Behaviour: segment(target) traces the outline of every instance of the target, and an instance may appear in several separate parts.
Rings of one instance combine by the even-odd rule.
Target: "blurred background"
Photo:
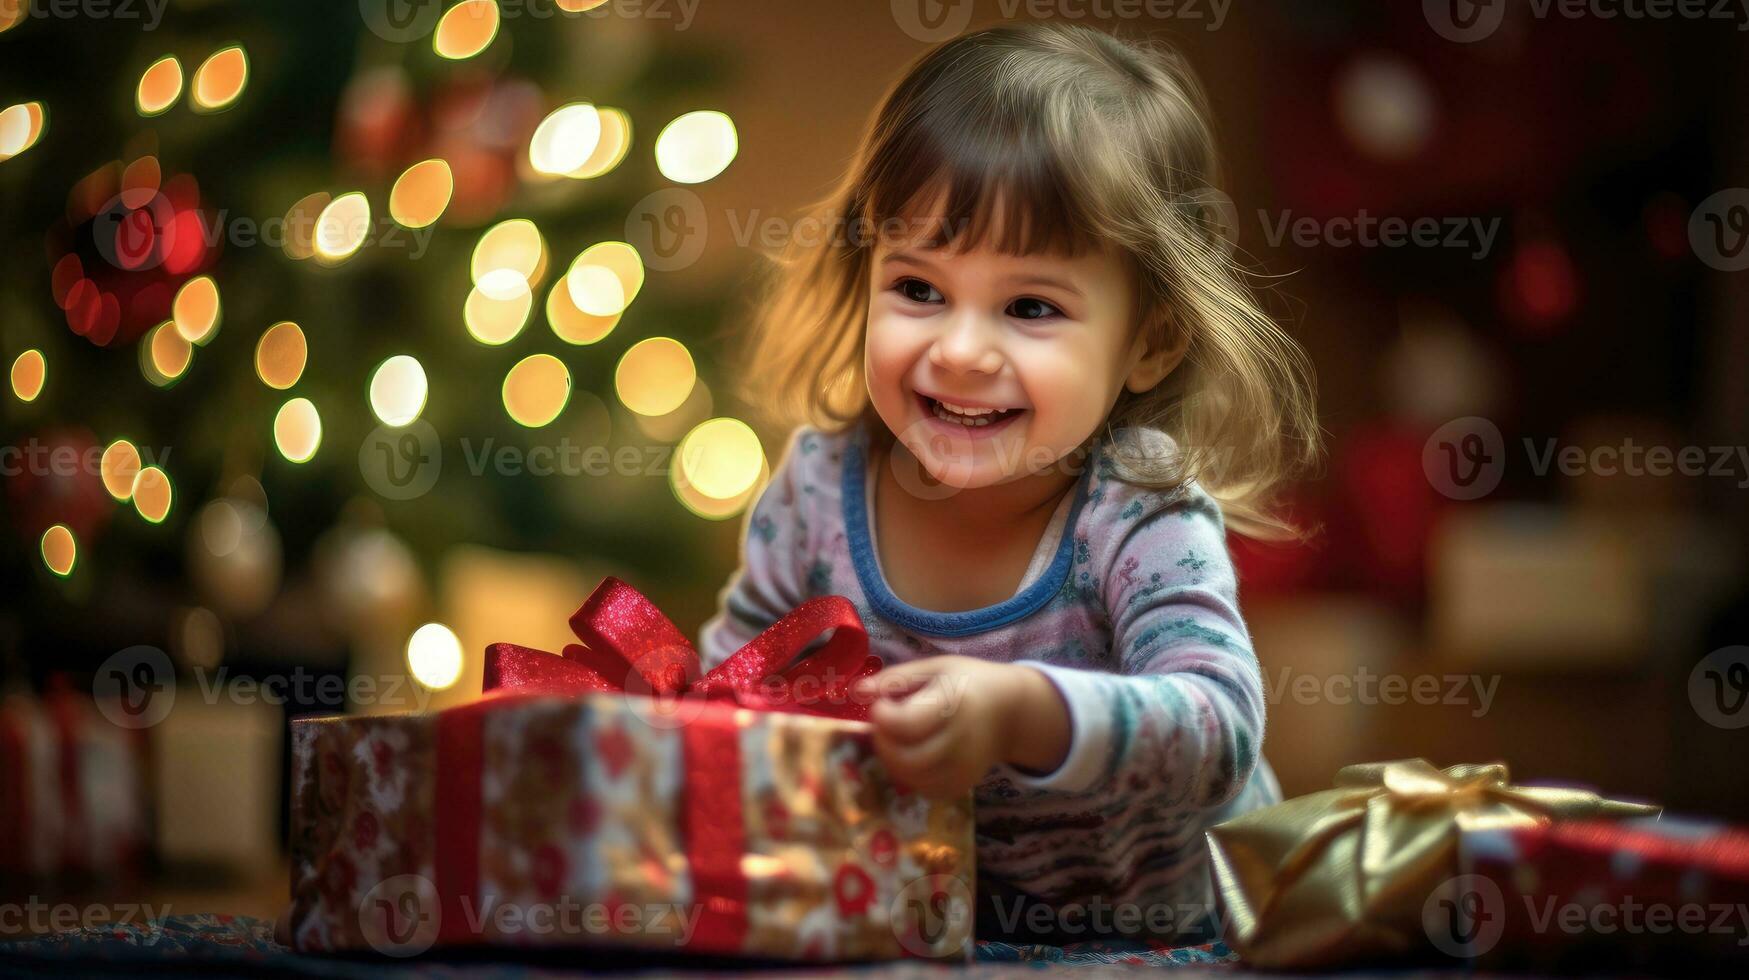
[[[1313,355],[1330,451],[1325,469],[1290,494],[1306,544],[1233,544],[1272,711],[1266,751],[1290,794],[1323,788],[1340,765],[1420,755],[1442,765],[1504,759],[1521,779],[1577,782],[1706,815],[1749,821],[1749,598],[1749,140],[1748,12],[1705,4],[1619,17],[1620,5],[1116,0],[461,0],[143,0],[54,4],[0,0],[0,352],[9,371],[0,417],[0,895],[145,896],[184,910],[276,915],[284,900],[285,722],[295,714],[440,708],[479,692],[481,649],[496,640],[558,650],[569,614],[604,574],[628,579],[694,637],[736,562],[743,517],[783,443],[728,366],[760,276],[797,214],[839,178],[874,104],[910,58],[965,28],[1031,18],[1073,19],[1177,45],[1205,77],[1230,170],[1217,212],[1274,310]]]

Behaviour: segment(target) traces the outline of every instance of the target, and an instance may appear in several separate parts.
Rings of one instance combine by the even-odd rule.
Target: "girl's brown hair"
[[[745,352],[746,399],[769,409],[775,423],[841,430],[871,412],[862,370],[871,252],[883,229],[914,225],[917,208],[933,201],[930,244],[964,251],[985,245],[1009,254],[1115,248],[1130,258],[1140,283],[1137,328],[1148,332],[1151,349],[1187,349],[1183,362],[1152,391],[1120,394],[1106,427],[1156,427],[1173,437],[1179,449],[1171,458],[1121,455],[1136,440],[1113,443],[1126,481],[1170,489],[1194,480],[1221,502],[1230,527],[1256,536],[1280,537],[1293,531],[1270,507],[1272,492],[1284,479],[1316,460],[1320,446],[1311,373],[1303,352],[1258,304],[1219,227],[1219,170],[1205,94],[1183,57],[1163,46],[1129,42],[1086,27],[1031,23],[979,31],[946,42],[923,55],[885,96],[841,185],[804,217],[781,254]]]

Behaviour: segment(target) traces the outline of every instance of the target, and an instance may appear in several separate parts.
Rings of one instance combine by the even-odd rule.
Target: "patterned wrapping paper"
[[[580,698],[514,695],[431,715],[300,719],[293,722],[292,811],[292,937],[298,950],[369,950],[411,956],[435,945],[619,945],[809,961],[890,959],[906,955],[970,958],[973,847],[970,799],[941,804],[897,791],[876,761],[867,723],[704,703],[681,725],[645,697],[598,694]],[[745,836],[738,862],[744,901],[737,906],[721,883],[699,882],[686,815],[690,779],[713,778],[710,760],[686,760],[687,749],[726,738],[738,748],[739,821]],[[438,854],[439,824],[449,817],[439,783],[457,772],[457,760],[445,756],[441,720],[460,711],[478,715],[478,816],[465,860],[477,865],[477,895],[443,895],[444,863],[459,856]],[[726,933],[709,926],[714,916],[739,915],[740,929]],[[692,832],[702,836],[733,815],[714,813]]]
[[[1690,820],[1667,818],[1616,823],[1576,822],[1529,828],[1476,830],[1463,835],[1464,894],[1457,896],[1466,914],[1470,954],[1488,968],[1649,970],[1734,968],[1739,972],[1749,965],[1749,830]]]

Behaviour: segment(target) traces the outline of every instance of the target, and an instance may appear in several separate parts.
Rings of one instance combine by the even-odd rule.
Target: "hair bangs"
[[[1091,211],[1070,154],[1079,152],[1043,121],[1053,115],[1048,105],[1030,105],[1028,100],[978,98],[968,91],[962,99],[934,100],[921,108],[916,119],[877,144],[867,186],[865,219],[883,241],[961,253],[986,248],[1007,255],[1057,254],[1078,255],[1101,249],[1101,238],[1083,218]]]

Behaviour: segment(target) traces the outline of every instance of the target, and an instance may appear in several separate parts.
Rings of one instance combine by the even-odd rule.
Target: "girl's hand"
[[[1039,771],[1049,771],[1061,764],[1069,745],[1070,727],[1067,709],[1055,687],[1043,673],[1028,666],[997,663],[958,655],[928,658],[882,671],[858,683],[855,695],[876,698],[870,713],[877,753],[896,781],[925,795],[938,798],[958,797],[975,786],[995,764],[1004,762]]]

